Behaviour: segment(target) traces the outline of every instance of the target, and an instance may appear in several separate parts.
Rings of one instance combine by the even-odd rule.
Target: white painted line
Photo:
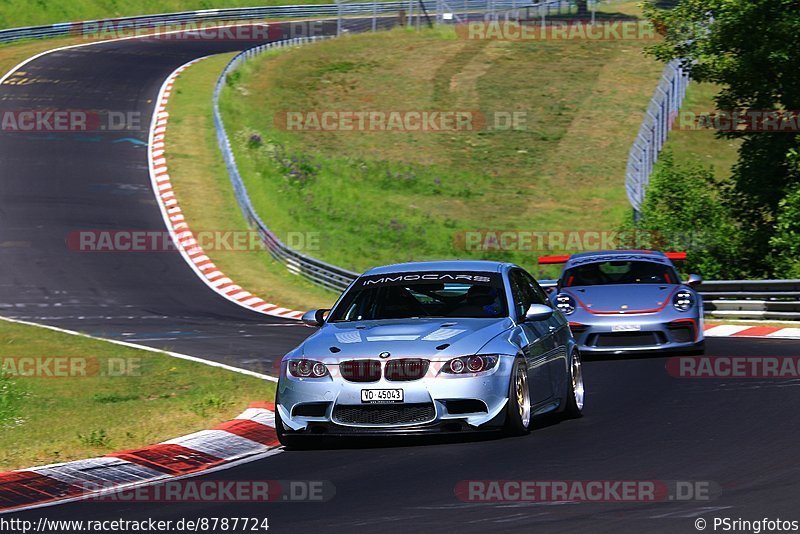
[[[71,335],[108,342],[118,345],[147,351],[162,354],[179,359],[190,361],[238,373],[273,382],[279,381],[276,377],[233,366],[180,353],[158,349],[144,345],[137,344],[113,339],[98,337],[53,326],[26,321],[0,316],[0,320],[21,324],[43,328]]]

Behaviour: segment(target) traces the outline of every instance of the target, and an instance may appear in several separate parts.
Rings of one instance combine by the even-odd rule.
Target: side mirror
[[[703,282],[703,278],[699,275],[695,274],[690,274],[686,283],[687,285],[691,286],[695,286],[699,285]]]
[[[329,309],[319,309],[313,310],[307,312],[302,316],[301,321],[305,324],[309,326],[315,327],[319,327],[323,325],[325,321],[324,314],[330,311]]]
[[[541,304],[532,304],[526,312],[525,321],[539,321],[549,319],[553,315],[554,311],[551,307]]]

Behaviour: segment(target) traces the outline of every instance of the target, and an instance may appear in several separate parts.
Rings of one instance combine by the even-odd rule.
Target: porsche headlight
[[[695,300],[694,294],[690,291],[683,289],[675,293],[673,300],[673,305],[676,310],[683,312],[690,310],[694,304]]]
[[[575,311],[576,307],[576,303],[575,299],[571,296],[567,294],[563,293],[559,293],[556,297],[556,306],[560,311],[566,315],[570,315]]]

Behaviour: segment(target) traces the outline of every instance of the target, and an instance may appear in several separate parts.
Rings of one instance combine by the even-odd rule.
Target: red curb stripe
[[[80,495],[85,493],[83,489],[47,476],[27,471],[15,471],[17,472],[0,473],[0,509],[8,509],[21,506],[46,502],[67,497]]]
[[[223,459],[176,444],[159,444],[139,449],[119,452],[108,455],[122,459],[172,475],[179,475],[204,470],[225,463]]]
[[[188,228],[183,215],[173,215],[181,212],[170,182],[168,172],[169,168],[165,150],[165,139],[169,124],[168,104],[174,89],[174,85],[179,76],[188,66],[193,65],[194,61],[184,66],[179,68],[165,81],[159,97],[156,116],[151,129],[150,164],[152,169],[151,173],[159,183],[156,192],[162,208],[173,206],[167,213],[167,224],[174,230],[181,228]],[[254,295],[235,285],[232,281],[218,286],[212,286],[212,290],[235,301],[249,309],[271,315],[295,319],[301,317],[303,312],[282,308],[280,312],[274,311],[280,306],[272,305],[261,299],[249,304],[244,304],[245,300],[253,299]],[[188,259],[198,265],[200,270],[204,270],[205,263],[199,264],[194,256],[202,256],[206,254],[198,244],[189,244],[179,241],[183,252],[188,254]],[[223,272],[218,276],[205,279],[209,282],[214,282],[227,277]],[[245,295],[234,299],[232,296],[236,292],[245,292]],[[166,180],[158,180],[163,176]],[[160,188],[166,186],[165,190]],[[212,262],[210,265],[215,268]],[[190,252],[186,251],[191,248]]]
[[[780,328],[768,326],[754,326],[738,332],[733,333],[731,337],[762,337],[780,330]]]
[[[280,445],[274,428],[251,420],[243,419],[225,422],[215,427],[214,430],[222,430],[264,445],[272,447]]]

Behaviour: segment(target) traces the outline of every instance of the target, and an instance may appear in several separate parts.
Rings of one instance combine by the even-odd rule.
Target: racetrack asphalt
[[[798,438],[797,380],[675,378],[666,373],[664,357],[586,362],[587,414],[579,420],[542,419],[529,437],[499,439],[495,437],[338,442],[323,450],[290,451],[202,477],[208,480],[325,480],[335,486],[336,496],[325,503],[205,503],[77,502],[13,515],[22,518],[118,519],[268,516],[273,531],[410,531],[604,531],[693,532],[696,517],[800,519],[800,464],[796,460]],[[258,43],[127,40],[56,52],[37,59],[0,87],[1,109],[60,108],[142,112],[142,131],[118,133],[0,134],[0,313],[7,316],[176,351],[261,371],[310,333],[307,328],[243,309],[209,290],[176,252],[84,253],[68,250],[65,237],[74,230],[164,230],[164,225],[149,181],[145,143],[156,96],[163,80],[177,67],[199,56],[246,48]],[[459,501],[454,490],[460,480],[606,480],[709,481],[722,490],[712,501],[595,503],[472,503]],[[798,356],[797,341],[722,338],[706,340],[709,356]]]

